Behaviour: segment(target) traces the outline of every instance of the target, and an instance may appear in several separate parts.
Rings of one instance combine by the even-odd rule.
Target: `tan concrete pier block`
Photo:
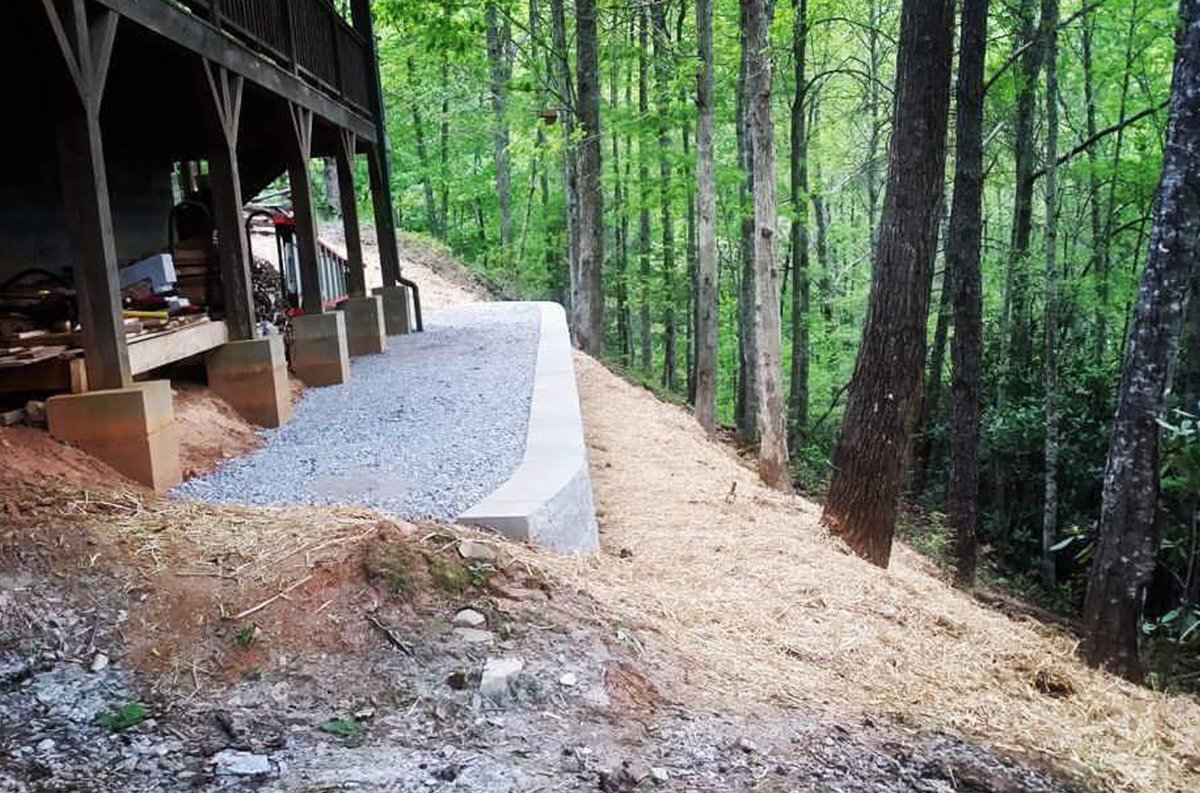
[[[387,348],[383,298],[379,295],[359,298],[351,298],[342,303],[342,310],[345,316],[349,354],[353,356],[377,354],[384,352]]]
[[[169,381],[161,380],[135,384],[129,388],[97,391],[85,394],[55,396],[46,401],[49,431],[57,438],[80,448],[136,481],[160,491],[168,489],[182,481],[178,433],[175,424],[172,394]]]
[[[386,335],[390,336],[410,333],[413,329],[412,312],[412,307],[408,288],[402,285],[377,287],[372,290],[372,294],[382,297],[385,322]]]
[[[237,341],[226,344],[211,352],[207,358],[208,381],[211,389],[247,420],[262,427],[275,428],[290,420],[292,412],[283,337],[269,336],[261,339]]]
[[[335,312],[302,315],[293,319],[292,323],[294,334],[292,353],[292,369],[308,386],[316,387],[340,384],[348,381],[350,376],[349,359],[346,324],[343,312]]]

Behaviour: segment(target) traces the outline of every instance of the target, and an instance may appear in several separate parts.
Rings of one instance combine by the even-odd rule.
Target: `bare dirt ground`
[[[765,492],[731,451],[704,439],[688,416],[581,356],[577,361],[604,551],[591,559],[564,559],[449,526],[399,524],[360,510],[269,510],[182,503],[144,492],[84,455],[31,430],[0,431],[0,790],[538,791],[581,790],[953,791],[1194,790],[1200,785],[1197,703],[1145,692],[1083,669],[1071,658],[1069,637],[1054,628],[1005,616],[947,588],[930,564],[906,549],[887,573],[864,566],[821,534],[814,504]],[[429,308],[478,298],[478,289],[441,278],[462,265],[407,244],[406,274],[421,281]],[[217,432],[216,449],[198,449],[196,459],[218,459],[226,434]]]

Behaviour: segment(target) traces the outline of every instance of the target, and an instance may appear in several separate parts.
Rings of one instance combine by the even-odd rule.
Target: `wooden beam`
[[[309,169],[312,149],[312,113],[303,107],[289,103],[288,109],[294,134],[294,143],[289,160],[289,176],[299,257],[302,295],[301,308],[308,314],[320,314],[324,309],[320,286],[320,268],[317,256],[318,246],[318,233],[313,195],[311,174]]]
[[[138,375],[203,353],[230,342],[230,336],[226,323],[221,321],[210,321],[196,323],[172,332],[154,335],[136,340],[128,346],[132,373]]]
[[[116,14],[108,10],[89,16],[84,0],[74,0],[66,6],[67,17],[60,15],[60,7],[49,0],[44,0],[43,8],[77,90],[61,90],[57,98],[55,128],[64,201],[74,261],[75,286],[86,355],[88,380],[93,388],[122,388],[131,382],[117,271],[117,260],[99,114],[104,84],[117,28]]]
[[[396,226],[391,194],[386,155],[378,145],[372,144],[368,153],[368,168],[383,282],[387,286],[393,286],[398,283],[401,273],[396,235]]]
[[[16,368],[0,369],[0,393],[41,393],[68,392],[75,394],[86,393],[88,389],[88,384],[85,358],[76,358],[68,360],[59,357]]]
[[[359,223],[356,191],[354,181],[354,162],[356,147],[356,137],[352,131],[341,130],[336,160],[340,205],[344,228],[344,235],[348,268],[348,293],[350,297],[366,297],[365,272]]]
[[[333,98],[310,86],[293,74],[277,66],[198,17],[182,10],[169,2],[140,0],[94,0],[147,29],[253,83],[305,108],[337,126],[353,130],[360,137],[370,141],[376,141],[376,125]]]
[[[244,202],[241,189],[237,151],[244,79],[209,61],[201,61],[200,66],[211,102],[207,115],[210,141],[209,160],[214,217],[219,239],[218,249],[226,320],[231,338],[235,340],[255,339],[256,328],[250,267],[250,258],[243,226]]]
[[[391,189],[390,168],[388,159],[386,117],[370,0],[351,0],[352,25],[366,43],[368,50],[367,74],[368,78],[369,104],[376,130],[375,138],[368,151],[370,184],[383,281],[384,285],[395,286],[402,275],[397,246],[395,212]]]

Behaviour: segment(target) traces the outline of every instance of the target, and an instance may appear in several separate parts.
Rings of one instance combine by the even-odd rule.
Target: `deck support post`
[[[212,102],[208,116],[210,145],[209,158],[214,217],[219,239],[219,252],[226,324],[232,341],[249,340],[256,337],[255,317],[247,241],[243,228],[244,202],[241,189],[237,152],[239,127],[243,93],[243,78],[204,59],[201,64],[205,86]]]
[[[396,235],[396,227],[388,158],[389,144],[379,67],[377,44],[374,31],[370,0],[351,0],[352,25],[366,43],[368,54],[367,74],[370,111],[374,122],[376,140],[369,152],[369,174],[377,237],[384,286],[395,286],[402,277]]]
[[[312,148],[313,112],[294,103],[288,102],[288,110],[295,138],[288,169],[299,254],[302,296],[301,307],[306,314],[321,314],[324,309],[324,300],[321,291],[320,265],[318,259],[318,236],[311,175],[309,170]]]
[[[88,381],[93,389],[122,388],[132,383],[127,350],[117,272],[118,266],[100,120],[100,110],[119,18],[115,12],[101,7],[89,17],[87,2],[79,0],[57,5],[53,0],[42,0],[42,5],[66,72],[65,86],[58,96],[56,134],[64,201],[71,242],[80,321],[83,333]]]
[[[340,129],[336,159],[340,206],[343,221],[345,246],[348,265],[348,293],[351,298],[366,297],[366,287],[364,263],[356,193],[354,182],[354,163],[357,139],[353,131]]]

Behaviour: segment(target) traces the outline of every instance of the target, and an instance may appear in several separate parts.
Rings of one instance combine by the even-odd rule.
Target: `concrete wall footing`
[[[564,309],[555,303],[537,303],[542,315],[525,451],[522,461],[509,479],[485,499],[458,517],[460,523],[493,527],[512,539],[527,541],[564,553],[588,553],[599,548],[598,532],[569,334]]]

